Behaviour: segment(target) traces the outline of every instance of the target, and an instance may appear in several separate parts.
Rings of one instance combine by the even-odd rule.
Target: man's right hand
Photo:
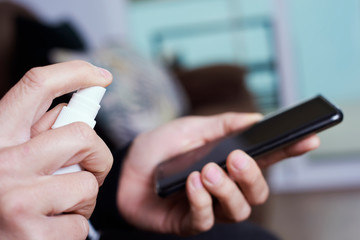
[[[54,98],[81,88],[93,86],[108,86],[113,78],[109,72],[82,61],[75,61],[36,68],[29,71],[0,101],[0,233],[1,239],[85,239],[89,230],[87,220],[93,211],[99,186],[102,184],[112,165],[112,157],[111,153],[105,144],[90,127],[83,123],[75,123],[52,130],[50,130],[63,105],[59,105],[50,111],[46,112]],[[61,175],[52,175],[57,169],[74,164],[80,164],[84,171]]]

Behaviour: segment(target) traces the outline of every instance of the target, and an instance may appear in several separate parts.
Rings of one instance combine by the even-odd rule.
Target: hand
[[[143,134],[136,138],[125,160],[119,182],[117,197],[117,202],[120,212],[129,222],[138,227],[147,230],[165,233],[173,233],[181,235],[195,234],[210,229],[216,221],[229,222],[238,222],[246,219],[251,211],[251,206],[263,203],[268,197],[269,189],[258,165],[253,159],[240,150],[236,150],[229,154],[227,161],[228,175],[217,165],[213,163],[207,164],[200,172],[193,172],[188,178],[186,184],[186,195],[178,195],[164,199],[158,197],[154,190],[153,174],[155,166],[162,161],[203,145],[206,143],[242,130],[261,119],[260,114],[244,114],[229,113],[208,117],[187,117],[179,119],[157,129]],[[267,161],[273,163],[287,157],[298,155],[316,148],[319,144],[319,140],[315,135],[294,145],[273,153],[258,161],[265,167]]]
[[[81,60],[31,69],[0,101],[0,126],[1,130],[0,141],[0,235],[2,239],[85,239],[88,232],[88,224],[86,219],[90,217],[94,207],[98,189],[103,182],[112,165],[112,155],[105,144],[90,127],[83,123],[75,123],[49,131],[63,105],[58,106],[46,113],[51,103],[54,98],[77,89],[96,85],[101,86],[106,86],[110,84],[112,78],[110,73],[82,61]],[[85,171],[61,175],[51,175],[59,168],[77,163],[81,165]]]

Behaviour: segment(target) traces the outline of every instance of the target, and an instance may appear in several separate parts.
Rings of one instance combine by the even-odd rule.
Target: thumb
[[[7,146],[20,144],[26,141],[30,138],[30,130],[33,124],[41,118],[49,107],[53,99],[66,93],[74,91],[78,89],[93,86],[105,86],[109,85],[112,79],[111,74],[104,70],[82,61],[73,61],[71,62],[61,63],[32,69],[8,92],[0,102],[0,125],[8,127],[3,129],[0,138],[0,146]]]

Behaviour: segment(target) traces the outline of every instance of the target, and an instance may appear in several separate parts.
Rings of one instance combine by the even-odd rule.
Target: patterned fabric
[[[69,54],[63,51],[54,55],[57,61],[63,61],[81,58],[98,66],[106,68],[113,74],[114,78],[113,82],[107,89],[107,91],[101,103],[101,108],[96,120],[110,140],[120,147],[130,141],[137,135],[142,132],[150,130],[168,121],[188,113],[188,103],[187,98],[181,86],[172,75],[159,65],[143,58],[127,47],[117,46],[110,46],[86,55]]]

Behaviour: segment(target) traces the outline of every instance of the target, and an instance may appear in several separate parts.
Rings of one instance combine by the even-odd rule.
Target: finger
[[[81,215],[75,214],[71,214],[52,216],[47,216],[30,213],[30,215],[26,215],[25,216],[23,212],[19,213],[19,212],[11,218],[13,219],[9,219],[13,230],[11,236],[1,236],[5,239],[60,239],[58,240],[67,239],[78,239],[76,240],[84,239],[88,236],[89,228],[88,220]]]
[[[249,217],[251,209],[248,203],[238,187],[226,174],[217,164],[213,163],[208,163],[202,170],[201,174],[203,183],[205,187],[211,195],[215,197],[220,205],[223,212],[222,216],[226,216],[227,221],[237,222],[242,221]]]
[[[188,178],[186,184],[186,191],[190,206],[190,212],[187,217],[183,219],[182,224],[182,228],[190,234],[194,234],[206,231],[210,229],[214,224],[214,215],[212,205],[212,200],[211,195],[207,192],[202,183],[200,173],[198,172],[193,172]]]
[[[241,130],[253,124],[261,119],[262,115],[255,113],[226,113],[207,117],[187,117],[179,119],[150,132],[143,134],[141,138],[137,138],[135,144],[142,145],[141,141],[143,140],[147,143],[147,136],[153,139],[148,146],[151,155],[159,156],[159,158],[168,158],[204,145],[205,143],[213,141]],[[162,141],[167,138],[167,145],[166,149],[157,147],[157,143]]]
[[[66,93],[82,88],[93,86],[106,86],[111,83],[112,77],[110,73],[104,70],[82,61],[74,61],[70,62],[62,63],[42,67],[34,68],[27,72],[25,76],[4,96],[0,103],[0,107],[2,110],[0,117],[0,125],[6,124],[8,127],[1,133],[12,141],[11,144],[25,142],[30,135],[30,129],[33,123],[37,122],[40,118],[48,109],[53,99]]]
[[[261,204],[265,202],[269,195],[269,189],[260,169],[254,160],[241,150],[236,150],[231,152],[227,159],[227,169],[229,174],[232,178],[239,186],[243,194],[247,200],[250,205],[256,205]]]
[[[77,122],[50,131],[46,131],[25,143],[12,148],[13,154],[17,155],[18,162],[14,163],[18,171],[24,174],[28,172],[43,175],[50,175],[60,168],[76,164],[80,164],[84,169],[94,174],[101,186],[112,165],[113,159],[111,152],[106,145],[87,124],[83,123]]]
[[[257,122],[261,120],[264,117],[258,113],[222,113],[224,114],[215,115],[208,118],[202,123],[199,122],[199,125],[201,125],[202,135],[207,141],[212,141],[219,138],[226,136],[245,129]]]
[[[221,114],[215,115],[208,117],[194,117],[184,118],[183,120],[187,120],[190,122],[185,129],[181,126],[187,126],[180,121],[177,123],[179,124],[178,128],[181,132],[179,133],[186,136],[187,141],[183,141],[185,152],[193,148],[198,147],[204,144],[235,133],[245,129],[246,128],[262,119],[262,115],[257,113],[225,113]]]
[[[43,239],[48,239],[49,236],[54,236],[55,238],[60,240],[65,239],[71,239],[76,240],[85,239],[88,235],[89,231],[89,227],[88,220],[81,215],[73,214],[68,214],[64,215],[60,215],[47,218],[43,220],[43,224],[41,226],[42,231],[44,232],[44,236],[48,237]]]
[[[66,106],[66,104],[64,103],[58,105],[46,113],[32,126],[31,131],[31,136],[32,138],[38,135],[44,131],[49,130],[56,120],[57,117],[64,106]]]
[[[82,215],[86,218],[90,217],[95,206],[99,186],[95,177],[91,173],[84,171],[67,174],[42,177],[40,181],[35,185],[28,188],[33,194],[28,199],[38,202],[33,207],[35,212],[41,212],[45,215],[50,216],[54,216],[63,213],[74,213]]]
[[[22,220],[17,218],[25,216],[38,216],[39,214],[43,216],[55,216],[62,213],[78,213],[88,218],[92,212],[95,203],[98,190],[98,185],[96,180],[92,174],[88,172],[82,171],[80,172],[62,175],[48,176],[37,178],[32,181],[22,183],[21,187],[9,191],[6,195],[5,207],[3,208],[4,216],[8,216],[10,221],[15,220],[13,221]]]
[[[298,156],[310,151],[314,150],[320,146],[320,140],[318,136],[316,135],[312,135],[303,140],[300,141],[289,146],[274,152],[270,154],[268,154],[256,160],[256,161],[261,168],[264,168],[269,166],[277,162],[286,158]]]

